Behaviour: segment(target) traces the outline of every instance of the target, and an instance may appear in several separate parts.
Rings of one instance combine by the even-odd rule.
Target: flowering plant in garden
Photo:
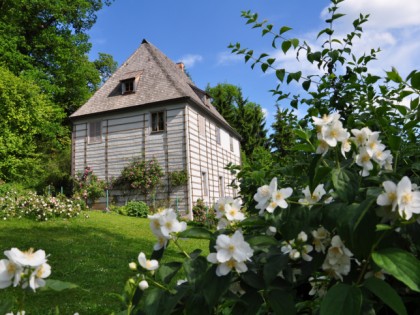
[[[161,167],[156,159],[148,160],[137,158],[130,163],[121,171],[121,175],[114,181],[114,186],[119,187],[126,189],[130,191],[139,191],[142,195],[146,196],[155,191],[160,183],[163,172]]]
[[[275,68],[276,60],[265,53],[256,58],[252,50],[242,49],[239,44],[231,45],[232,52],[245,55],[245,60],[261,66],[263,72],[270,68],[274,70],[280,83],[300,82],[309,97],[294,96],[290,106],[297,108],[300,103],[308,105],[308,113],[295,131],[297,138],[295,160],[286,165],[273,164],[270,169],[256,170],[231,167],[237,174],[242,201],[225,196],[214,205],[219,223],[216,230],[199,227],[174,230],[170,239],[162,237],[151,256],[159,267],[152,271],[140,271],[131,287],[126,286],[126,304],[129,314],[349,314],[410,314],[419,309],[420,277],[420,232],[419,123],[420,72],[414,70],[404,81],[394,68],[383,78],[369,74],[366,65],[376,57],[376,49],[358,58],[351,53],[352,40],[362,35],[362,25],[368,17],[361,15],[353,24],[355,30],[342,39],[333,38],[332,22],[344,15],[337,12],[340,0],[331,0],[329,26],[318,34],[328,36],[320,52],[295,38],[287,39],[284,34],[291,29],[283,26],[278,34],[273,31],[273,25],[258,21],[258,15],[247,12],[242,13],[249,24],[262,29],[263,35],[273,35],[272,45],[285,51],[295,48],[300,58],[305,54],[308,61],[317,65],[323,74],[305,76],[300,73]],[[203,255],[201,249],[186,253],[181,247],[183,261],[162,262],[161,258],[173,238],[198,238],[209,240],[209,254]],[[272,92],[282,101],[290,96],[278,87]],[[398,104],[407,96],[411,97],[409,107]],[[147,285],[139,283],[147,278]]]
[[[74,192],[74,197],[83,199],[86,205],[90,205],[94,203],[98,199],[104,196],[105,192],[106,183],[98,178],[93,172],[92,167],[86,166],[83,172],[78,172],[74,177],[74,184],[73,188]]]
[[[63,196],[59,196],[55,197],[38,195],[33,192],[28,192],[24,194],[13,191],[8,191],[4,196],[0,197],[0,218],[4,220],[11,218],[30,218],[39,221],[45,221],[54,218],[62,218],[69,219],[80,215],[82,209],[78,203]]]
[[[6,289],[10,287],[20,288],[20,294],[16,294],[19,298],[17,302],[18,314],[24,315],[24,300],[25,290],[29,290],[35,292],[40,288],[46,288],[58,291],[76,287],[74,284],[63,282],[56,280],[46,280],[51,274],[51,267],[47,262],[47,256],[44,250],[40,249],[36,251],[31,248],[26,251],[22,251],[17,248],[12,248],[9,250],[4,251],[4,255],[8,258],[0,260],[0,289]],[[14,308],[12,301],[0,301],[0,310]],[[9,312],[8,314],[13,314],[13,312]]]

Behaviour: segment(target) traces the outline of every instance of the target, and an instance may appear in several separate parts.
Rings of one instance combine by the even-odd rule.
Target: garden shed
[[[240,136],[212,106],[210,96],[204,91],[196,87],[184,71],[184,65],[172,61],[148,41],[144,40],[140,46],[84,105],[70,116],[73,122],[72,143],[72,174],[82,170],[89,165],[100,179],[107,180],[119,177],[123,168],[136,158],[148,160],[155,158],[161,166],[164,172],[161,185],[153,198],[158,205],[173,207],[186,214],[192,219],[192,207],[199,198],[209,205],[222,196],[235,196],[235,191],[227,185],[235,178],[225,168],[228,163],[240,164]],[[186,171],[189,177],[185,184],[175,187],[170,186],[170,173]],[[121,191],[111,191],[110,195],[121,204],[128,198],[123,196]],[[137,196],[136,200],[143,200],[150,204],[150,196]]]

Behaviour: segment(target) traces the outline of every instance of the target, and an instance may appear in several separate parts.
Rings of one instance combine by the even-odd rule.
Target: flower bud
[[[139,288],[143,291],[147,289],[149,286],[147,281],[146,280],[142,280],[139,284]]]
[[[135,262],[130,262],[129,264],[129,268],[134,271],[137,270],[137,266]]]

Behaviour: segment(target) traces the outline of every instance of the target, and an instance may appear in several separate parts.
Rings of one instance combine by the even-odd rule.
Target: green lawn
[[[104,213],[97,211],[87,212],[90,218],[81,217],[67,221],[61,220],[42,222],[15,219],[8,221],[0,221],[0,247],[2,251],[15,247],[25,251],[29,248],[44,249],[49,256],[48,261],[52,268],[52,275],[48,278],[77,283],[81,288],[56,292],[47,291],[30,294],[25,303],[25,309],[28,315],[39,314],[45,315],[58,305],[61,314],[73,314],[78,311],[80,315],[107,314],[119,309],[120,303],[111,293],[121,293],[125,282],[132,273],[128,267],[128,263],[132,261],[137,262],[137,256],[141,250],[149,257],[153,249],[155,238],[150,229],[148,220],[121,216],[111,213]],[[208,242],[196,240],[182,240],[181,244],[188,253],[199,247],[208,252]],[[168,248],[164,257],[167,260],[181,259],[176,248],[172,243]],[[0,302],[11,299],[17,292],[17,288],[0,290]],[[0,259],[5,258],[3,254]]]

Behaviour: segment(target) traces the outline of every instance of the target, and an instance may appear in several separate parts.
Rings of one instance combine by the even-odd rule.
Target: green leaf
[[[401,145],[401,141],[402,141],[401,137],[393,135],[389,135],[388,138],[389,143],[388,141],[389,146],[392,151],[399,151]]]
[[[208,230],[204,228],[200,227],[192,227],[178,234],[179,237],[182,238],[201,239],[205,239],[209,240],[213,239],[213,234]]]
[[[401,83],[403,81],[397,70],[393,67],[392,66],[392,71],[386,72],[387,76],[388,79],[392,81],[397,83]]]
[[[399,315],[407,315],[407,311],[403,302],[401,298],[397,293],[394,288],[384,281],[375,277],[371,277],[365,281],[364,286],[368,289],[379,298],[394,311]]]
[[[207,260],[203,256],[199,256],[194,259],[188,259],[184,261],[183,266],[183,267],[185,271],[188,282],[192,284],[193,285],[201,280],[205,273],[207,269]]]
[[[283,42],[281,46],[282,50],[286,55],[287,52],[290,48],[292,44],[291,41],[287,40],[286,40],[284,41]]]
[[[246,240],[250,245],[252,247],[260,246],[273,245],[278,245],[278,241],[273,237],[264,235],[256,235],[258,236],[253,236],[249,238]]]
[[[291,30],[293,29],[287,26],[283,26],[283,28],[282,26],[279,33],[280,35],[282,34],[290,30]]]
[[[261,66],[262,71],[265,73],[269,66],[267,63],[262,63]]]
[[[320,311],[320,315],[353,315],[360,314],[361,307],[362,303],[362,294],[359,288],[351,285],[341,283],[334,286],[328,291],[326,295],[322,301]]]
[[[267,286],[268,285],[278,276],[278,275],[280,271],[284,269],[287,265],[288,260],[288,256],[281,253],[277,254],[274,254],[271,256],[267,258],[267,262],[264,265],[263,270],[264,280]]]
[[[46,282],[45,288],[51,289],[51,290],[59,292],[64,290],[78,288],[78,285],[68,282],[64,282],[59,280],[47,279]]]
[[[204,277],[203,281],[205,285],[203,289],[203,293],[206,300],[210,307],[213,308],[217,303],[222,295],[229,289],[232,276],[233,273],[230,273],[224,276],[216,276],[216,267],[218,266],[214,265],[207,271]]]
[[[296,38],[294,38],[290,40],[294,48],[297,48],[299,45],[299,40]]]
[[[414,89],[420,90],[420,72],[417,72],[413,74],[411,78],[411,84]]]
[[[383,250],[372,253],[372,258],[375,263],[381,268],[408,286],[412,291],[420,292],[420,261],[414,256],[410,253],[406,251],[396,248],[389,248]]]
[[[391,226],[384,224],[377,224],[376,227],[376,231],[380,232],[379,231],[391,230],[392,228]]]
[[[261,226],[265,226],[266,222],[265,221],[262,217],[258,216],[251,216],[240,222],[238,224],[239,227],[252,226],[252,227]]]
[[[276,71],[276,75],[278,79],[282,82],[283,82],[285,74],[285,69],[277,69]]]
[[[334,190],[343,201],[350,203],[354,198],[357,193],[359,185],[358,182],[358,176],[348,170],[340,168],[341,169],[332,169],[332,179]]]
[[[289,292],[281,290],[270,290],[267,296],[267,301],[268,303],[272,308],[275,314],[289,315],[293,315],[296,314],[295,302],[292,295]]]
[[[290,148],[290,150],[296,151],[313,152],[314,150],[311,145],[310,145],[306,143],[300,143],[302,144],[297,144]]]
[[[306,91],[308,91],[310,87],[311,81],[312,80],[306,80],[308,81],[304,81],[302,84],[303,89]]]
[[[166,284],[169,284],[172,279],[177,273],[182,266],[182,263],[178,262],[171,262],[169,263],[160,265],[157,271],[157,275],[160,280]]]

